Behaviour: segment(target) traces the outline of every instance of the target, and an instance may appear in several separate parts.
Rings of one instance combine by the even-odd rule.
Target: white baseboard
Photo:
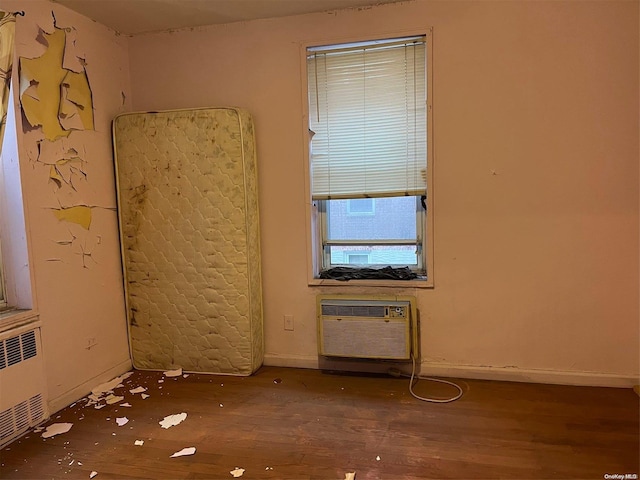
[[[631,388],[639,383],[638,376],[611,374],[607,373],[530,369],[523,369],[511,367],[483,367],[422,362],[420,366],[420,375],[425,376],[505,381],[583,386],[612,387]],[[306,368],[313,369],[326,368],[327,364],[323,362],[316,356],[305,356],[270,354],[265,354],[264,365],[295,368]],[[411,363],[402,366],[385,362],[376,363],[378,368],[373,364],[369,362],[358,365],[352,361],[335,361],[331,360],[329,365],[339,369],[373,372],[386,372],[390,366],[399,367],[406,373],[410,373]]]
[[[57,397],[48,401],[49,412],[50,416],[76,401],[82,398],[91,392],[91,389],[99,385],[131,370],[132,366],[131,360],[127,360],[113,367]]]
[[[287,355],[273,354],[265,353],[263,363],[266,366],[288,367],[293,368],[319,369],[318,356],[307,356]]]
[[[622,375],[607,373],[551,370],[533,369],[523,369],[511,367],[481,367],[461,365],[437,364],[422,362],[420,372],[421,376],[430,376],[462,378],[519,382],[602,387],[614,387],[631,388],[638,383],[638,377],[631,375]]]

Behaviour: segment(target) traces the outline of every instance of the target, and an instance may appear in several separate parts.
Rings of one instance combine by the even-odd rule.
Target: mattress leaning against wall
[[[113,130],[118,196],[118,205],[132,357],[135,368],[157,370],[181,367],[184,371],[239,375],[250,375],[261,366],[264,354],[256,156],[252,118],[245,110],[233,108],[204,108],[198,109],[122,114],[113,121]]]

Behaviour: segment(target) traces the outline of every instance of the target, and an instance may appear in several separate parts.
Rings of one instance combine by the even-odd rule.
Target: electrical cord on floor
[[[410,377],[409,391],[413,397],[421,401],[436,403],[450,403],[462,397],[463,391],[461,387],[453,382],[445,380],[433,378],[434,377],[423,377],[415,375],[416,365],[415,357],[411,354],[412,364],[412,371]],[[442,399],[438,399],[419,396],[413,390],[413,386],[417,383],[418,379],[441,383],[453,386],[458,390],[458,394],[450,398]],[[402,376],[407,377],[408,375],[404,374],[398,370],[392,369],[388,372],[395,376]]]

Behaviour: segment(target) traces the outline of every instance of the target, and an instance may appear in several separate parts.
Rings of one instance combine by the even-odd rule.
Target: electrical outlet
[[[291,331],[295,330],[294,329],[294,319],[293,315],[284,315],[284,330]]]

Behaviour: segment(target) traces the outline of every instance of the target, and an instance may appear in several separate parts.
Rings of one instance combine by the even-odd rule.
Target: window
[[[7,117],[8,108],[11,102],[9,101],[14,53],[15,21],[15,14],[0,11],[0,113],[0,152],[2,152],[5,128]],[[4,274],[2,262],[2,250],[0,247],[0,309],[6,308],[7,304],[5,292],[4,278]],[[2,172],[0,172],[0,179],[2,179]]]
[[[428,144],[427,73],[427,36],[410,37],[330,46],[310,47],[306,49],[310,140],[309,152],[310,192],[313,206],[312,221],[314,244],[314,277],[331,268],[351,265],[373,267],[407,267],[422,277],[427,276],[428,264],[427,233],[429,200],[427,189],[430,178],[427,159]]]

